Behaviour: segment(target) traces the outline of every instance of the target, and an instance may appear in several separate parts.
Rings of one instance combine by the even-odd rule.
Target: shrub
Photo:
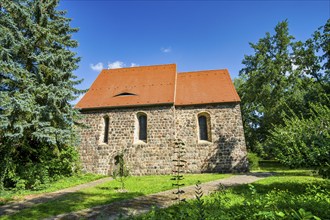
[[[260,159],[257,154],[250,152],[249,151],[247,157],[248,155],[249,169],[250,170],[256,170],[260,169],[259,165],[259,161]]]
[[[58,179],[62,177],[69,176],[79,172],[80,169],[78,153],[75,148],[76,147],[68,146],[58,150],[57,154],[49,150],[49,147],[45,146],[43,147],[39,147],[38,151],[39,157],[35,158],[28,154],[18,156],[13,158],[8,165],[5,176],[4,182],[4,186],[8,188],[15,188],[17,191],[26,189],[35,190],[39,190],[45,188],[49,183]],[[20,159],[20,162],[15,161]]]
[[[275,126],[268,141],[269,150],[273,151],[278,160],[283,164],[288,166],[297,168],[302,167],[311,168],[317,170],[319,174],[326,178],[330,178],[330,110],[327,106],[318,104],[312,104],[309,118],[295,116],[284,119],[285,125]]]

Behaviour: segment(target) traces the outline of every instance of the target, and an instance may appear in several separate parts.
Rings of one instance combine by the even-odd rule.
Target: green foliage
[[[265,144],[269,138],[274,127],[284,125],[286,117],[294,117],[295,114],[309,117],[309,111],[311,107],[311,103],[318,103],[329,107],[330,81],[329,73],[330,59],[330,18],[325,25],[317,30],[307,42],[295,41],[293,36],[289,35],[288,22],[286,21],[280,22],[275,28],[274,34],[268,33],[256,43],[250,43],[251,48],[254,50],[254,54],[245,56],[242,62],[245,66],[240,72],[240,76],[234,83],[241,98],[243,121],[247,145],[250,150],[264,157],[271,157],[264,148]]]
[[[125,154],[121,153],[117,155],[116,155],[114,159],[115,159],[115,165],[117,166],[113,173],[113,178],[119,182],[121,183],[121,190],[124,190],[125,186],[125,180],[129,175],[129,171],[125,163],[124,159],[124,155]]]
[[[172,186],[176,187],[176,192],[172,192],[176,195],[175,200],[182,202],[186,200],[184,199],[183,198],[182,200],[181,195],[185,193],[185,191],[181,189],[185,184],[181,182],[184,180],[184,176],[181,174],[185,171],[183,169],[185,166],[186,161],[182,159],[185,153],[185,144],[182,140],[178,139],[177,138],[174,142],[174,153],[176,157],[173,161],[174,163],[174,168],[173,173],[174,173],[171,179],[172,180],[176,183],[172,183]]]
[[[82,81],[77,80],[73,72],[78,66],[79,59],[71,49],[77,47],[78,43],[70,38],[78,30],[70,27],[70,20],[64,16],[66,12],[57,10],[59,0],[19,0],[15,1],[7,0],[2,0],[0,7],[0,156],[0,188],[18,186],[16,187],[36,188],[41,184],[49,181],[56,176],[73,174],[77,169],[77,159],[74,147],[76,143],[75,121],[78,117],[78,111],[72,108],[70,102],[83,92],[74,87]]]
[[[247,156],[249,164],[249,170],[258,170],[259,168],[259,161],[260,159],[256,153],[248,152]]]
[[[315,104],[311,104],[310,116],[308,118],[295,115],[289,118],[284,118],[284,125],[275,126],[268,141],[269,148],[273,151],[280,162],[291,167],[306,167],[318,170],[319,174],[326,178],[330,178],[330,109],[326,106]]]
[[[330,214],[329,206],[330,204],[330,196],[328,192],[330,189],[330,182],[319,178],[307,177],[284,176],[282,177],[271,177],[252,184],[232,187],[212,194],[204,197],[204,207],[206,215],[204,219],[254,219],[258,220],[283,219],[327,219]],[[187,203],[183,203],[164,209],[158,209],[145,215],[139,216],[133,219],[181,219],[181,213],[186,213],[189,219],[199,219],[198,203],[195,199]]]

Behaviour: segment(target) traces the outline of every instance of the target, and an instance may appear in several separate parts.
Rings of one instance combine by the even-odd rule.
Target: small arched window
[[[209,114],[205,113],[202,113],[198,115],[198,119],[199,133],[199,140],[211,141],[211,131],[210,122],[210,118]]]
[[[104,128],[103,139],[103,143],[108,143],[109,131],[109,118],[110,117],[106,116],[102,119],[104,120]]]
[[[139,130],[138,128],[139,133],[138,138],[139,136],[139,140],[146,142],[147,140],[147,115],[142,113],[140,113],[139,115],[138,113],[138,118]]]

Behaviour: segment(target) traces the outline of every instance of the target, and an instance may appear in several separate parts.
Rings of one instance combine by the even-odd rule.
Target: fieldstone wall
[[[186,143],[186,153],[185,158],[187,161],[187,172],[230,172],[237,171],[242,172],[247,171],[247,154],[241,115],[240,105],[235,103],[233,104],[222,104],[212,105],[194,106],[176,107],[175,116],[176,114],[176,133],[177,137]],[[200,114],[209,116],[210,130],[210,141],[199,140],[198,115]]]
[[[123,151],[125,160],[130,170],[133,175],[158,174],[163,174],[170,173],[172,169],[172,151],[170,144],[175,134],[174,123],[174,106],[162,106],[160,107],[130,108],[113,109],[89,111],[82,112],[84,117],[81,122],[88,127],[80,130],[81,140],[79,151],[80,152],[83,169],[88,172],[103,174],[112,174],[114,167],[114,157]],[[147,143],[137,140],[136,130],[137,126],[137,114],[142,112],[147,115]],[[103,143],[104,121],[105,116],[109,117],[109,136],[108,143]]]
[[[239,104],[221,104],[215,105],[181,107],[167,106],[161,106],[134,108],[124,108],[83,111],[83,118],[81,122],[87,127],[80,129],[81,137],[79,151],[81,158],[83,169],[88,172],[104,174],[112,174],[114,167],[114,157],[123,151],[125,159],[132,175],[161,174],[171,174],[173,167],[173,140],[176,138],[182,139],[186,144],[186,152],[185,159],[188,161],[186,169],[187,172],[228,172],[236,170],[244,172],[247,168],[245,143]],[[200,141],[198,137],[198,113],[210,114],[211,141]],[[147,115],[147,143],[137,140],[137,115],[142,112]],[[109,117],[109,135],[108,143],[103,143],[104,133],[104,117]]]

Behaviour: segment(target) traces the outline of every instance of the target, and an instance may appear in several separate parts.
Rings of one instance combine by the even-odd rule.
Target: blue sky
[[[275,26],[278,22],[288,19],[290,32],[298,40],[306,40],[319,27],[323,25],[330,16],[330,1],[297,1],[286,1],[282,0],[272,1],[168,1],[116,1],[104,0],[100,1],[86,0],[62,0],[59,8],[68,10],[67,17],[72,18],[71,26],[80,28],[80,31],[73,36],[79,43],[79,47],[75,50],[82,59],[79,68],[75,73],[80,78],[84,78],[84,82],[78,87],[84,89],[88,88],[98,75],[101,67],[108,68],[152,65],[172,63],[176,63],[178,72],[228,68],[232,78],[238,77],[239,70],[243,67],[241,63],[245,55],[253,53],[248,42],[255,43],[268,32],[272,33]]]

